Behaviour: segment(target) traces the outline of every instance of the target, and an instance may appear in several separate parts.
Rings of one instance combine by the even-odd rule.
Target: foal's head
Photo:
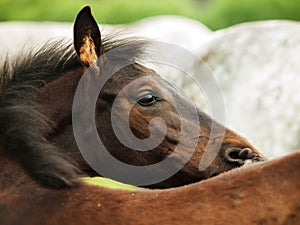
[[[99,92],[97,101],[90,100],[91,96],[86,95],[83,101],[94,102],[95,106],[86,103],[83,107],[95,107],[96,111],[95,122],[99,136],[102,140],[103,146],[111,155],[126,164],[138,166],[141,170],[148,166],[161,162],[167,158],[171,159],[168,164],[150,168],[156,173],[173,168],[178,168],[169,178],[151,186],[158,187],[168,187],[186,184],[210,177],[222,172],[244,164],[245,161],[250,159],[254,161],[260,159],[259,154],[246,140],[216,122],[200,111],[174,87],[153,71],[136,62],[136,58],[142,56],[142,49],[146,44],[140,42],[130,43],[124,43],[108,51],[102,43],[98,27],[91,15],[89,8],[85,8],[78,14],[74,28],[74,41],[77,54],[86,67],[83,85],[80,89],[79,94]],[[89,153],[98,147],[90,131],[83,135],[82,130],[88,130],[94,124],[90,124],[88,115],[86,120],[82,120],[78,137],[85,140],[80,144],[87,154],[83,154],[93,167],[100,173],[106,168],[100,166],[109,162],[108,166],[110,170],[119,170],[115,173],[123,174],[118,178],[126,182],[126,175],[131,172],[124,172],[117,165],[117,161],[111,161],[101,153],[105,149],[100,149],[98,153],[101,157]],[[203,170],[199,169],[200,159],[210,161],[210,165]],[[73,112],[73,116],[79,114],[78,119],[85,113],[80,111],[80,106],[72,109],[80,112]],[[99,82],[103,81],[103,87],[99,90]],[[114,177],[113,173],[103,172]]]
[[[247,161],[259,161],[263,158],[249,142],[237,134],[214,121],[207,115],[199,110],[175,88],[152,70],[138,63],[146,46],[144,41],[103,41],[97,24],[91,14],[89,7],[85,7],[77,16],[74,27],[74,44],[77,56],[68,49],[58,46],[44,50],[44,55],[40,53],[32,56],[31,60],[33,64],[35,57],[48,57],[47,65],[39,65],[38,69],[49,70],[52,62],[52,71],[47,71],[45,77],[38,75],[38,70],[31,73],[37,74],[38,80],[31,76],[21,79],[13,75],[16,83],[24,82],[29,86],[23,87],[30,93],[27,100],[18,95],[10,96],[11,90],[21,85],[12,85],[12,81],[3,81],[2,108],[1,117],[7,121],[2,124],[6,146],[15,158],[19,159],[25,168],[35,179],[48,186],[63,187],[74,185],[74,178],[83,175],[110,175],[107,171],[102,174],[101,165],[108,164],[105,168],[111,168],[111,171],[119,169],[117,161],[143,169],[154,170],[149,174],[163,173],[171,168],[172,172],[169,177],[154,184],[140,182],[142,185],[161,188],[178,186],[194,182],[214,176],[220,173],[242,165]],[[104,146],[95,146],[94,133],[95,129]],[[109,161],[103,151],[109,152],[116,160]],[[209,162],[205,168],[199,169],[200,160]],[[52,51],[58,47],[68,51]],[[7,77],[8,69],[3,69],[2,73]],[[159,166],[165,159],[169,160],[167,164]],[[88,93],[97,93],[95,99]],[[90,116],[90,107],[96,113]],[[86,148],[82,149],[82,143],[86,143]],[[22,105],[21,111],[17,105]]]

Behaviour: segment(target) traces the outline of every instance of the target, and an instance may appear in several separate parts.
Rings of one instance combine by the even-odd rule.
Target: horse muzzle
[[[266,158],[258,154],[249,148],[243,148],[233,147],[225,150],[224,156],[227,161],[240,165],[244,165],[245,163],[250,161],[251,162],[255,163],[256,162],[261,162],[266,160]]]

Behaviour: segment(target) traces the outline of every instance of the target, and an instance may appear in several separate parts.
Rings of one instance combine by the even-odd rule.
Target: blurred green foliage
[[[271,19],[279,19],[300,20],[300,0],[210,0],[202,9],[203,13],[199,19],[204,23],[208,25],[212,29],[217,29],[227,27],[238,23],[250,21],[264,20]]]
[[[160,1],[138,0],[88,0],[41,0],[0,0],[0,21],[13,20],[31,20],[38,21],[42,20],[67,21],[73,21],[76,14],[84,5],[91,5],[93,13],[99,23],[104,23],[115,24],[132,22],[146,17],[163,14],[167,14],[188,15],[194,11],[193,5],[198,5],[189,0],[166,0]]]
[[[133,22],[143,18],[156,15],[167,14],[183,15],[200,21],[206,24],[212,29],[218,29],[242,22],[269,19],[285,19],[300,20],[300,0],[213,0],[164,0],[160,1],[138,0],[41,0],[0,0],[0,21],[15,20],[48,21],[73,21],[77,11],[85,5],[91,5],[93,13],[99,23],[104,23],[113,24]]]

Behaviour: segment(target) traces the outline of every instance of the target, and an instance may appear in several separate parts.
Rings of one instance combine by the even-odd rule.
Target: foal
[[[95,120],[95,125],[99,136],[108,152],[123,163],[142,168],[170,158],[170,167],[177,169],[169,178],[148,184],[138,181],[143,186],[161,188],[180,186],[211,177],[228,170],[241,166],[248,160],[255,162],[263,160],[263,156],[244,138],[214,121],[206,114],[197,109],[172,86],[153,71],[137,62],[142,60],[147,42],[138,40],[106,40],[102,38],[97,24],[91,14],[89,7],[85,7],[78,13],[74,26],[74,51],[71,45],[59,42],[45,45],[40,50],[19,57],[10,63],[6,60],[0,72],[1,86],[0,106],[1,158],[8,155],[22,166],[32,179],[47,187],[60,188],[77,186],[77,177],[85,176],[104,175],[96,168],[107,163],[106,158],[98,157],[96,161],[82,157],[82,149],[79,149],[74,126],[74,117],[83,121]],[[117,124],[117,130],[126,137],[132,137],[159,143],[148,151],[135,151],[135,148],[123,144],[117,137],[113,123]],[[106,81],[96,100],[94,117],[87,118],[86,107],[93,101],[86,93],[97,90],[97,85],[108,73],[114,73]],[[92,130],[88,122],[82,125],[80,133],[87,143],[92,142]],[[74,96],[82,78],[85,84],[78,94],[82,94],[82,107],[74,107]],[[86,147],[85,151],[96,157],[91,151],[97,151],[102,156],[104,149]],[[202,158],[212,163],[203,170],[199,170],[199,165]],[[157,167],[155,171],[149,171],[153,174],[164,172],[166,167]],[[118,169],[115,163],[108,164],[112,171]],[[157,117],[164,121],[164,126],[160,123],[153,122]],[[176,99],[177,108],[171,104],[170,98]],[[128,124],[133,135],[127,134],[126,128]],[[147,149],[149,142],[144,142],[143,148]],[[117,111],[112,109],[117,100]],[[128,143],[136,143],[131,138]],[[218,151],[216,157],[211,153]],[[115,54],[108,54],[113,50]],[[126,89],[127,85],[134,85]],[[123,95],[118,95],[123,91]]]

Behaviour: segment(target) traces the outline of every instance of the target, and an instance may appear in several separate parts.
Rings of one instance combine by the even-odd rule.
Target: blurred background
[[[92,6],[93,12],[100,24],[119,24],[133,22],[143,18],[158,15],[167,14],[180,15],[195,19],[203,23],[213,30],[224,28],[242,22],[272,19],[279,19],[300,20],[300,1],[298,0],[211,0],[166,0],[160,1],[138,0],[67,0],[52,0],[48,1],[42,0],[0,0],[0,21],[22,20],[31,21],[73,21],[77,11],[84,5],[88,4]]]

